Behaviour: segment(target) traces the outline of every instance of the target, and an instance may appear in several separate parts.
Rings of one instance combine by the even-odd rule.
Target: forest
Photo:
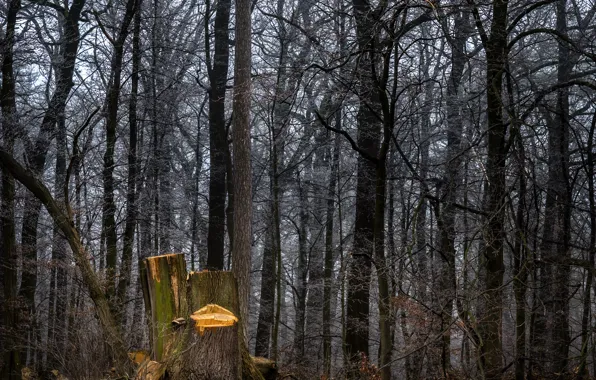
[[[315,379],[596,379],[596,141],[596,1],[588,0],[4,0],[0,6],[0,379]],[[198,331],[201,312],[227,316],[226,327]],[[255,368],[263,361],[271,364],[274,374],[263,374]],[[220,299],[224,309],[196,308]],[[159,302],[170,302],[173,314],[164,313]],[[182,326],[196,320],[197,331]]]

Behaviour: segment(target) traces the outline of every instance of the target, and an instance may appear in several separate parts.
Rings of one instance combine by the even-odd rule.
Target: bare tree
[[[1,216],[1,234],[2,238],[0,247],[2,267],[0,273],[3,292],[0,296],[3,304],[0,336],[3,342],[0,348],[2,359],[2,366],[0,370],[0,379],[19,379],[23,359],[16,333],[19,322],[18,318],[19,314],[17,296],[17,256],[15,230],[15,182],[11,173],[7,169],[2,169]],[[14,149],[17,127],[16,99],[14,69],[13,64],[14,60],[15,28],[17,20],[17,15],[21,7],[20,0],[9,1],[6,17],[6,30],[2,43],[2,87],[0,91],[0,103],[2,114],[2,143],[9,154],[14,154]]]
[[[210,155],[209,206],[208,249],[207,268],[212,269],[223,269],[224,264],[225,211],[226,195],[227,153],[228,149],[226,125],[225,106],[229,53],[229,16],[231,4],[231,0],[217,1],[214,28],[214,45],[213,63],[211,63],[209,47],[210,36],[207,32],[205,36],[207,63],[207,68],[210,82],[209,97],[209,117]]]

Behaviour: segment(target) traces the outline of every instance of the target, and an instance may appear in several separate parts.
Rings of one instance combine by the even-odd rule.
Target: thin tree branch
[[[329,130],[342,135],[347,139],[351,146],[353,150],[357,152],[364,158],[372,162],[376,165],[379,161],[378,158],[371,155],[359,147],[352,137],[346,131],[335,128],[329,125],[329,123],[321,115],[318,110],[314,110],[315,114],[316,114],[317,118],[325,128]]]

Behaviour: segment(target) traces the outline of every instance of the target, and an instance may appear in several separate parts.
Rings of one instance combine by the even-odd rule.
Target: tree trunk
[[[515,214],[515,241],[512,252],[513,260],[513,288],[516,305],[515,322],[515,380],[525,380],[526,348],[526,306],[527,282],[529,271],[528,252],[529,248],[527,239],[530,235],[527,224],[527,186],[526,169],[527,165],[524,144],[515,108],[513,81],[509,68],[506,75],[507,81],[507,94],[509,98],[509,114],[513,115],[512,132],[516,148],[515,157],[517,162],[518,192],[518,202]],[[514,214],[512,204],[510,204],[512,214]],[[506,66],[509,67],[509,61]]]
[[[226,188],[227,196],[226,219],[229,247],[227,267],[228,269],[231,267],[230,263],[233,251],[234,231],[234,192],[233,183],[234,179],[233,172],[233,167],[230,144],[228,143],[226,146]],[[226,133],[226,135],[229,135],[229,129]]]
[[[0,296],[2,317],[0,319],[0,337],[2,341],[0,345],[0,355],[2,355],[2,366],[0,370],[0,379],[20,379],[22,360],[15,338],[17,331],[18,318],[17,299],[17,256],[15,230],[15,184],[13,176],[6,168],[2,168],[2,181],[0,219],[1,224],[0,259],[2,265],[1,272],[3,292]],[[15,81],[13,70],[13,50],[15,39],[15,30],[17,15],[21,7],[21,0],[11,0],[8,4],[6,33],[3,46],[2,75],[2,87],[0,91],[0,102],[2,114],[2,141],[9,154],[13,154],[15,138],[15,131],[13,127],[16,120]]]
[[[299,250],[298,257],[298,265],[295,278],[295,305],[295,322],[293,342],[293,357],[296,363],[301,363],[304,356],[305,341],[304,343],[305,333],[307,286],[308,266],[308,252],[307,229],[309,217],[307,208],[305,184],[301,181],[299,172],[297,173],[298,193],[300,208],[299,214],[298,235]]]
[[[193,331],[195,346],[188,353],[190,358],[195,358],[195,365],[191,366],[185,365],[181,374],[192,374],[199,379],[240,379],[242,374],[239,339],[239,333],[238,324],[232,326],[208,330],[202,336]],[[191,296],[190,301],[191,310],[195,311],[209,304],[217,304],[237,315],[239,311],[238,304],[238,291],[235,276],[230,272],[204,272],[190,274],[189,283]],[[193,378],[189,376],[185,378]]]
[[[251,156],[250,117],[251,83],[251,9],[249,0],[236,0],[236,40],[234,97],[233,110],[234,115],[233,128],[234,200],[242,200],[242,202],[235,202],[234,227],[234,234],[233,271],[237,278],[239,290],[240,319],[243,335],[248,333],[248,320],[250,285],[252,226],[252,179]]]
[[[150,337],[153,359],[162,365],[161,371],[171,379],[239,379],[241,372],[237,325],[208,330],[202,334],[198,332],[190,316],[193,312],[210,303],[214,303],[236,313],[238,305],[236,282],[231,272],[195,272],[187,273],[183,254],[170,254],[148,258],[143,261],[143,290],[150,316]]]
[[[516,136],[520,148],[518,154],[519,198],[515,222],[516,228],[515,243],[513,252],[514,268],[514,278],[513,285],[516,304],[516,316],[515,325],[516,329],[515,340],[515,353],[516,357],[515,370],[515,375],[517,380],[525,379],[526,336],[526,301],[528,270],[527,253],[528,248],[526,238],[529,235],[527,229],[525,221],[526,203],[526,181],[524,169],[525,167],[525,155],[521,135]]]
[[[273,137],[271,177],[272,184],[271,188],[272,200],[272,221],[273,225],[272,232],[272,254],[274,258],[275,272],[275,289],[276,300],[275,319],[273,327],[271,355],[273,360],[277,360],[278,350],[279,327],[281,315],[281,290],[282,276],[281,235],[280,226],[281,222],[280,213],[280,196],[281,191],[279,181],[279,170],[278,166],[279,158],[278,154],[280,142],[279,135],[280,129],[273,128]]]
[[[49,355],[47,368],[51,370],[57,368],[57,364],[54,360],[52,353],[63,353],[66,323],[67,305],[67,267],[66,256],[67,245],[57,225],[54,225],[52,252],[52,261],[49,304],[48,317],[48,349]],[[66,136],[66,126],[64,118],[61,116],[58,121],[56,139],[57,144],[54,197],[58,201],[64,202],[64,189],[66,177],[66,149],[67,145]]]
[[[95,309],[107,344],[111,352],[116,370],[123,375],[130,374],[130,365],[125,345],[114,316],[111,311],[106,297],[99,280],[90,264],[88,254],[81,243],[79,232],[74,226],[71,207],[66,203],[66,214],[63,210],[63,206],[56,202],[49,191],[36,177],[32,172],[27,170],[5,150],[0,147],[0,164],[4,170],[8,171],[31,192],[45,206],[53,220],[60,228],[67,240],[74,255],[75,263],[81,272],[83,280],[95,305]]]
[[[140,8],[142,0],[136,0],[132,42],[132,64],[131,93],[129,103],[129,140],[128,163],[126,210],[126,217],[123,238],[122,258],[121,263],[120,276],[117,288],[117,299],[124,303],[126,298],[126,293],[130,284],[132,273],[132,262],[135,232],[137,224],[137,184],[138,180],[137,147],[138,136],[137,113],[137,105],[140,63],[141,58],[140,43],[140,36],[141,12]],[[123,309],[120,320],[122,326],[126,326],[126,313]]]
[[[270,358],[270,350],[271,334],[274,317],[275,278],[275,257],[274,253],[272,231],[268,231],[265,237],[265,241],[263,251],[263,258],[260,300],[258,321],[257,326],[255,348],[255,356]]]
[[[227,147],[227,135],[225,121],[225,101],[229,54],[229,20],[231,4],[231,0],[222,0],[217,2],[214,29],[215,41],[213,60],[213,66],[210,68],[209,33],[205,37],[206,49],[209,78],[211,86],[209,92],[209,128],[210,158],[209,181],[209,219],[207,244],[208,248],[207,269],[212,270],[222,270],[224,266],[225,210],[226,197]],[[205,20],[206,28],[209,23]]]
[[[460,147],[463,128],[459,98],[459,90],[466,60],[465,51],[465,42],[470,32],[469,13],[466,9],[457,12],[454,18],[455,35],[451,45],[451,71],[447,86],[447,146],[445,170],[445,182],[441,190],[441,197],[445,203],[437,218],[437,222],[439,229],[439,245],[440,267],[438,285],[441,290],[439,294],[439,308],[441,315],[441,331],[449,327],[452,321],[453,306],[456,293],[456,271],[455,260],[456,256],[455,241],[456,236],[455,223],[456,212],[455,205],[460,187],[461,177],[460,173],[463,156]],[[446,376],[451,369],[450,355],[451,333],[443,334],[441,348],[442,376]]]
[[[537,309],[535,319],[535,341],[533,345],[533,365],[538,375],[564,377],[567,373],[570,340],[569,331],[569,283],[570,269],[568,265],[561,265],[556,263],[569,257],[569,247],[571,236],[571,180],[569,176],[569,141],[570,137],[569,112],[569,87],[564,87],[556,91],[556,104],[551,115],[548,111],[544,114],[548,132],[548,180],[546,186],[546,199],[544,209],[544,220],[542,242],[540,248],[543,263],[540,267],[538,295],[546,307]],[[573,58],[566,42],[560,41],[558,47],[557,84],[565,84],[570,78]],[[567,34],[566,0],[557,0],[556,5],[556,30],[563,35]]]
[[[572,180],[569,173],[570,161],[569,145],[570,141],[570,117],[569,88],[565,87],[557,91],[556,103],[553,124],[549,129],[549,184],[546,189],[556,198],[553,211],[545,209],[545,215],[548,220],[556,219],[555,232],[544,236],[545,240],[555,240],[557,244],[551,244],[549,251],[545,254],[558,260],[570,257],[572,197]],[[551,368],[549,372],[556,374],[558,378],[563,378],[568,375],[568,363],[569,349],[571,342],[569,320],[569,283],[571,271],[568,265],[553,265],[553,277],[548,279],[551,290],[548,295],[548,299],[552,300],[549,316],[552,320],[551,339],[547,343],[549,347]],[[569,45],[561,40],[558,45],[558,61],[557,82],[563,84],[569,81],[573,66],[571,62]],[[567,0],[557,0],[557,32],[567,35]]]
[[[176,355],[180,349],[179,345],[184,329],[176,329],[172,321],[181,317],[186,319],[192,312],[189,308],[186,292],[186,284],[187,272],[184,256],[179,254],[170,254],[150,257],[143,260],[142,275],[142,287],[146,303],[145,307],[148,315],[150,334],[150,345],[153,361],[162,362]]]
[[[508,7],[508,0],[493,1],[490,35],[486,34],[477,7],[474,8],[474,17],[486,53],[487,71],[486,75],[487,129],[487,147],[486,172],[483,207],[486,218],[483,230],[483,246],[480,253],[482,260],[481,286],[486,295],[478,310],[478,326],[481,342],[479,349],[479,366],[486,379],[501,379],[503,364],[502,345],[502,326],[503,292],[502,288],[504,269],[503,257],[504,231],[504,204],[506,192],[505,175],[507,152],[507,126],[503,120],[502,85],[506,59]]]
[[[305,338],[308,343],[305,347],[305,360],[304,365],[309,368],[311,374],[319,374],[321,370],[321,363],[318,359],[322,356],[323,330],[324,285],[325,253],[325,225],[326,203],[322,191],[326,186],[325,176],[329,168],[327,162],[331,155],[330,132],[321,126],[318,132],[314,134],[314,143],[316,148],[311,158],[313,162],[312,165],[308,164],[305,177],[308,178],[306,189],[309,202],[311,218],[309,218],[308,228],[310,235],[308,262],[308,296],[306,306],[306,316],[305,323],[308,328],[305,334]],[[319,114],[333,116],[329,109],[330,101],[330,96],[325,96],[321,102]]]
[[[374,212],[370,212],[375,209],[375,191],[376,163],[360,155],[358,159],[356,201],[356,212],[352,260],[349,266],[348,283],[346,333],[346,348],[352,364],[357,367],[361,361],[360,355],[369,356],[368,340],[369,336],[369,306],[372,257],[374,253]],[[380,108],[375,75],[374,58],[376,36],[374,31],[375,19],[375,13],[366,1],[354,0],[353,5],[357,28],[357,36],[360,48],[363,52],[359,70],[359,108],[357,117],[358,123],[358,146],[369,155],[376,158],[378,153],[380,136],[381,124],[378,118]]]
[[[594,112],[589,132],[587,145],[585,149],[584,167],[588,184],[590,217],[590,244],[589,259],[590,267],[594,267],[596,252],[596,206],[594,176],[594,155],[592,150],[594,145],[594,134],[596,131],[596,112]],[[590,342],[589,330],[591,306],[591,295],[593,280],[593,272],[588,269],[587,275],[583,305],[582,322],[582,328],[581,335],[582,337],[580,357],[580,364],[578,372],[578,378],[582,379],[590,376],[587,367],[587,358]]]
[[[60,57],[56,58],[60,65],[56,66],[55,90],[48,104],[36,139],[33,144],[28,144],[26,153],[28,166],[32,173],[38,177],[42,176],[48,152],[55,134],[55,126],[59,118],[63,117],[68,97],[74,84],[72,79],[80,39],[80,35],[78,22],[86,0],[74,0],[69,8],[63,10],[61,19],[62,39],[60,43]],[[23,268],[21,284],[18,295],[24,298],[24,307],[22,328],[26,330],[32,329],[32,319],[35,314],[35,293],[38,283],[37,272],[38,224],[42,203],[35,195],[27,193],[23,206],[24,212],[21,233],[21,242],[23,262]],[[20,334],[25,335],[24,330]]]
[[[236,316],[239,312],[238,290],[235,276],[230,272],[217,271],[187,272],[183,253],[144,258],[142,269],[142,285],[150,329],[150,337],[153,359],[158,362],[159,371],[155,374],[172,380],[183,379],[239,379],[243,376],[249,379],[263,379],[261,374],[243,346],[243,335],[240,324],[236,323],[230,326],[206,327],[204,332],[199,332],[191,315],[208,304],[216,304],[226,309]]]
[[[336,134],[332,161],[329,176],[329,182],[327,192],[327,201],[325,232],[324,282],[323,324],[323,367],[325,376],[331,377],[331,350],[332,346],[331,325],[331,307],[332,301],[334,261],[333,256],[333,242],[334,216],[336,201],[335,201],[339,165],[340,143],[340,136]],[[336,112],[336,127],[341,130],[341,122],[342,114],[341,109]]]
[[[379,364],[382,380],[388,380],[391,378],[391,358],[392,352],[391,327],[393,323],[393,316],[391,310],[391,303],[389,289],[389,269],[385,256],[385,232],[384,223],[385,219],[386,187],[387,182],[386,159],[390,138],[388,134],[392,133],[390,129],[386,131],[385,139],[387,144],[384,143],[380,153],[381,157],[377,164],[376,177],[375,218],[374,222],[375,232],[374,246],[375,250],[375,259],[378,281],[379,298],[378,302],[379,312],[380,348],[379,349]]]
[[[113,50],[111,62],[111,77],[105,101],[106,150],[104,154],[103,179],[103,204],[102,227],[106,240],[106,273],[108,285],[107,296],[116,312],[116,306],[121,300],[112,299],[116,293],[117,249],[117,229],[115,217],[116,211],[116,206],[114,198],[114,180],[113,176],[114,166],[114,158],[116,139],[116,130],[118,123],[117,115],[119,106],[119,99],[124,50],[124,44],[129,33],[129,27],[134,16],[136,0],[128,0],[125,13],[122,20],[117,37],[113,42]]]

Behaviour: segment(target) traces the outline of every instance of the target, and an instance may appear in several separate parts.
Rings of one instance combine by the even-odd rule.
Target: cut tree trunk
[[[184,256],[179,254],[164,255],[146,258],[143,262],[142,285],[149,326],[152,360],[159,362],[174,357],[178,350],[177,344],[182,341],[184,329],[180,329],[172,322],[180,318],[187,319],[191,312],[189,308],[186,287],[187,272]]]
[[[240,379],[244,371],[245,378],[263,378],[253,373],[258,373],[252,360],[240,345],[240,325],[236,323],[228,325],[216,314],[210,311],[208,325],[199,329],[191,317],[193,313],[210,304],[220,305],[235,316],[239,315],[238,287],[235,276],[230,272],[219,271],[187,272],[185,260],[183,254],[169,254],[143,259],[141,278],[150,332],[151,360],[159,363],[158,371],[153,371],[153,378],[166,377],[171,380],[184,379]]]
[[[202,335],[194,327],[189,335],[187,344],[188,350],[183,356],[189,359],[183,361],[179,372],[180,378],[239,379],[242,372],[239,347],[238,323],[231,326],[218,328],[207,328]],[[239,311],[237,286],[235,278],[231,272],[217,271],[192,272],[189,276],[191,310],[198,310],[209,304],[216,304],[230,311],[237,316]]]

